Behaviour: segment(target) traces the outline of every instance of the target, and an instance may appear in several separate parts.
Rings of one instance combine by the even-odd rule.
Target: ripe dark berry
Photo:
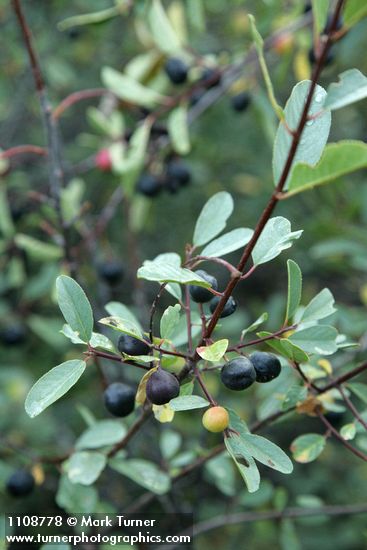
[[[221,81],[221,75],[220,71],[216,68],[210,68],[208,67],[203,70],[200,80],[201,81],[202,81],[206,88],[209,89],[215,87],[219,85]]]
[[[96,154],[95,159],[95,163],[96,167],[103,171],[107,172],[111,170],[112,168],[112,161],[109,150],[107,149],[102,149]]]
[[[245,111],[250,104],[251,100],[251,98],[250,94],[246,92],[243,92],[236,95],[231,98],[231,104],[233,109],[238,112],[242,112]]]
[[[148,197],[154,197],[158,195],[161,191],[162,187],[161,183],[158,178],[152,175],[148,174],[143,174],[139,179],[137,183],[136,189],[139,193]]]
[[[0,331],[0,339],[3,344],[9,346],[13,346],[21,344],[25,339],[26,333],[25,329],[22,325],[18,324],[13,324],[15,325],[8,326],[4,328]]]
[[[133,356],[142,355],[148,355],[150,351],[150,347],[147,342],[141,340],[132,336],[126,334],[122,334],[118,341],[118,348],[120,352]]]
[[[244,357],[239,357],[230,361],[222,367],[221,376],[222,383],[229,389],[238,391],[246,389],[254,383],[256,379],[256,371],[251,361]]]
[[[232,296],[228,299],[228,300],[220,316],[220,318],[224,318],[234,313],[237,308],[237,303]],[[220,300],[220,296],[215,296],[211,301],[209,306],[211,313],[215,313],[214,312]]]
[[[256,373],[256,381],[261,383],[265,383],[270,381],[278,377],[281,371],[281,366],[280,362],[278,358],[272,354],[263,352],[255,352],[249,357],[254,366]]]
[[[104,392],[104,402],[107,410],[116,417],[124,417],[130,414],[134,409],[136,392],[129,386],[123,383],[117,382],[109,385]]]
[[[345,417],[344,412],[330,411],[325,414],[325,417],[334,427],[339,428],[342,426],[345,421]]]
[[[104,280],[110,284],[115,284],[119,282],[124,275],[124,271],[123,267],[121,263],[117,261],[107,261],[102,264],[98,267],[99,274]]]
[[[212,299],[213,294],[208,290],[202,287],[194,285],[190,285],[189,290],[191,297],[193,301],[199,303],[203,303],[207,302]],[[203,270],[197,270],[196,274],[206,281],[211,284],[211,287],[216,291],[218,287],[218,284],[216,278],[212,276]]]
[[[174,375],[160,368],[149,377],[146,387],[146,394],[151,403],[158,405],[162,405],[168,403],[172,399],[179,395],[180,387],[178,380]]]
[[[32,492],[35,484],[32,474],[25,470],[17,470],[11,475],[7,481],[6,486],[7,491],[11,496],[18,497],[26,496]]]
[[[181,186],[185,186],[190,182],[191,178],[191,173],[189,169],[185,163],[180,161],[172,161],[168,163],[167,168],[167,177],[170,179],[176,180]]]
[[[166,73],[170,80],[174,84],[183,84],[187,80],[188,68],[185,62],[178,58],[171,58],[167,60],[164,68]]]

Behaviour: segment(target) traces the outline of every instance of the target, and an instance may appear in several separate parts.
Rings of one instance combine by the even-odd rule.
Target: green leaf
[[[78,380],[83,373],[86,367],[86,363],[81,360],[69,360],[55,367],[45,374],[36,382],[27,395],[25,403],[25,409],[28,415],[32,418],[40,414],[44,410],[64,395]]]
[[[281,406],[281,410],[285,411],[289,410],[295,407],[299,403],[305,400],[307,396],[307,388],[303,386],[293,385],[288,388]]]
[[[350,69],[345,71],[339,75],[339,82],[330,84],[327,95],[323,104],[323,108],[332,110],[336,110],[361,100],[367,97],[367,78],[358,69]]]
[[[299,363],[307,362],[309,358],[307,354],[297,345],[293,344],[289,339],[283,338],[275,338],[266,341],[266,344],[270,346],[280,354],[290,359]],[[272,333],[264,331],[257,333],[259,338],[270,336]]]
[[[262,324],[268,319],[268,314],[269,313],[265,312],[261,314],[261,315],[256,321],[246,328],[241,332],[241,338],[243,339],[246,334],[254,331]]]
[[[160,0],[153,0],[152,5],[149,12],[148,19],[154,41],[159,49],[163,52],[169,55],[177,54],[181,49],[181,45],[177,35],[174,30],[161,4]]]
[[[72,454],[70,458],[65,462],[63,464],[63,468],[66,472],[69,479],[72,483],[78,483],[84,485],[91,485],[98,479],[106,464],[106,458],[102,453],[96,452],[81,451]]]
[[[362,401],[367,404],[367,384],[362,383],[358,382],[354,382],[352,383],[348,383],[348,388]]]
[[[325,355],[330,355],[336,352],[338,348],[336,342],[338,334],[336,329],[334,327],[325,325],[315,325],[296,332],[289,337],[290,341],[298,346],[307,353]]]
[[[66,475],[60,477],[59,487],[56,496],[56,503],[67,512],[71,514],[82,513],[89,514],[95,512],[98,501],[98,494],[94,487],[71,483],[71,482]]]
[[[155,260],[153,261],[146,260],[143,264],[143,266],[138,269],[137,278],[164,283],[165,282],[172,282],[182,284],[193,284],[197,286],[201,286],[207,288],[211,286],[210,284],[195,273],[185,268],[175,266]]]
[[[103,22],[119,15],[120,11],[117,5],[109,8],[95,12],[87,13],[79,15],[69,17],[63,20],[57,24],[58,30],[63,31],[79,26],[87,25],[91,24],[95,24]]]
[[[170,477],[164,472],[159,469],[155,464],[142,459],[127,459],[114,458],[108,463],[114,470],[127,477],[139,485],[154,493],[159,495],[167,493],[170,489],[171,483]]]
[[[322,435],[310,433],[298,437],[293,441],[290,448],[293,454],[294,459],[298,462],[303,463],[307,463],[311,462],[317,458],[321,454],[324,449],[325,445],[325,439]]]
[[[189,153],[191,148],[188,127],[187,108],[187,104],[182,104],[170,112],[167,122],[167,127],[174,151],[180,155],[185,155]]]
[[[224,494],[228,496],[234,496],[236,493],[236,486],[234,472],[232,465],[231,457],[226,453],[221,453],[221,454],[209,460],[205,465],[205,477],[212,483]]]
[[[323,113],[307,123],[304,130],[292,164],[293,168],[298,162],[305,162],[313,167],[319,161],[327,141],[330,129],[331,121],[331,115],[330,111],[324,111]],[[282,121],[278,128],[274,144],[273,157],[273,173],[275,186],[277,185],[282,174],[289,153],[293,138],[288,131]],[[288,127],[293,130],[297,128],[302,111],[309,91],[310,81],[306,80],[298,83],[294,88],[285,108],[285,120]],[[327,91],[317,84],[309,112],[309,116],[320,112]],[[283,190],[287,189],[289,183],[292,170],[291,170]]]
[[[78,178],[74,178],[69,182],[67,186],[61,190],[61,205],[62,215],[64,222],[69,223],[73,221],[75,217],[76,218],[80,211],[81,206],[81,202],[83,195],[85,187],[84,181]]]
[[[173,306],[169,306],[164,312],[161,319],[160,324],[160,331],[161,337],[165,339],[169,339],[174,333],[177,326],[180,320],[180,312],[181,308],[180,304],[176,304]]]
[[[93,449],[112,445],[118,443],[126,434],[126,427],[122,424],[120,420],[103,420],[98,422],[97,422],[91,426],[80,436],[76,442],[75,447],[77,450],[88,449]]]
[[[225,228],[227,220],[232,213],[234,205],[233,200],[230,194],[226,192],[219,192],[210,198],[204,206],[197,220],[194,232],[193,243],[196,246],[201,246],[209,242],[221,232]]]
[[[281,550],[302,550],[302,548],[299,536],[297,535],[297,531],[294,523],[291,519],[285,518],[281,520],[280,525],[279,541]]]
[[[240,437],[232,434],[231,437],[225,437],[225,445],[228,451],[246,484],[249,492],[252,493],[258,490],[260,483],[260,475],[255,462],[251,455],[243,448],[244,446]]]
[[[265,59],[264,52],[264,42],[257,28],[256,29],[255,19],[250,13],[249,17],[252,36],[259,58],[259,63],[262,71],[263,77],[265,82],[270,103],[272,106],[274,111],[281,121],[284,117],[283,110],[276,100],[272,83],[271,79]]]
[[[130,321],[126,319],[122,319],[118,317],[110,316],[112,317],[107,317],[99,320],[99,324],[100,323],[109,327],[119,332],[121,332],[142,340],[143,336],[140,328]]]
[[[253,234],[253,230],[246,228],[239,228],[231,231],[223,235],[206,245],[200,254],[201,256],[214,257],[220,257],[226,255],[243,247],[249,242]]]
[[[222,339],[208,346],[197,347],[196,351],[201,358],[207,361],[214,362],[218,362],[224,355],[228,347],[229,341],[226,339]]]
[[[20,233],[18,233],[14,238],[17,247],[25,251],[30,257],[40,261],[48,261],[57,260],[61,258],[63,254],[61,247],[41,241],[30,236]]]
[[[341,428],[340,433],[344,440],[350,441],[348,440],[353,440],[357,432],[355,423],[351,421],[351,423],[346,424]]]
[[[89,343],[91,347],[96,348],[102,349],[111,352],[116,352],[115,347],[113,344],[105,335],[94,332],[93,332]]]
[[[259,265],[267,262],[278,256],[282,251],[291,247],[294,241],[300,237],[303,231],[299,231],[291,232],[291,224],[285,217],[274,217],[267,222],[253,250],[252,255],[254,265]]]
[[[270,467],[285,474],[290,474],[293,470],[293,464],[287,455],[276,445],[264,437],[252,434],[243,434],[241,437],[243,440],[247,450],[254,459],[269,467]]]
[[[106,304],[105,307],[106,311],[112,316],[121,318],[129,321],[138,327],[141,331],[142,328],[138,319],[132,311],[128,307],[123,304],[119,302],[112,301]]]
[[[301,300],[302,290],[302,274],[300,269],[297,263],[290,259],[287,261],[288,279],[288,292],[286,314],[286,322],[293,317],[299,305]]]
[[[333,181],[342,176],[363,168],[367,167],[367,144],[356,140],[345,140],[337,143],[333,143],[326,146],[319,163],[314,166],[304,163],[297,164],[292,171],[287,196],[291,196],[298,193],[311,189],[316,186],[322,185]]]
[[[367,5],[365,0],[348,0],[345,5],[343,13],[343,17],[344,25],[348,28],[353,26],[367,15]]]
[[[312,11],[314,23],[315,30],[315,34],[319,35],[325,27],[327,20],[329,9],[330,0],[312,0]]]
[[[182,436],[178,432],[168,429],[163,431],[161,435],[159,445],[160,443],[160,449],[163,457],[168,460],[174,457],[179,450],[181,446],[182,440]]]
[[[208,407],[210,403],[205,399],[200,396],[194,395],[189,395],[185,396],[180,396],[172,399],[169,403],[170,408],[175,411],[180,411],[196,409],[206,407]]]
[[[113,92],[118,97],[123,100],[130,102],[135,105],[141,105],[149,108],[164,101],[165,97],[152,89],[146,87],[126,74],[121,73],[110,67],[103,67],[102,72],[102,80],[105,86]]]
[[[92,336],[93,324],[93,315],[91,306],[83,290],[77,282],[71,278],[63,275],[60,275],[56,281],[56,287],[58,303],[61,311],[66,321],[73,330],[77,332],[79,336],[83,341],[88,342]]]
[[[335,301],[333,296],[329,289],[325,288],[317,294],[305,308],[300,319],[300,322],[304,322],[320,320],[325,318],[333,314],[336,310],[334,306]]]
[[[6,191],[4,186],[0,186],[0,229],[4,237],[9,238],[13,236],[15,232],[15,228],[13,222],[9,206],[9,202],[7,196]],[[0,165],[0,173],[2,173],[1,169]],[[0,157],[0,164],[2,161]]]
[[[243,434],[247,434],[251,432],[250,431],[247,424],[246,423],[235,411],[231,409],[227,409],[229,416],[230,420],[229,425],[231,429],[237,432],[241,437]]]
[[[66,324],[65,323],[60,331],[61,335],[62,334],[67,338],[74,344],[81,344],[85,345],[86,343],[79,337],[78,332],[74,331],[71,329],[70,325]]]

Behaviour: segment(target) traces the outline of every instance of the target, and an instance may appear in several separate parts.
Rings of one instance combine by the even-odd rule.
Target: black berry
[[[133,356],[142,355],[147,355],[150,351],[150,347],[147,342],[126,334],[122,334],[118,341],[118,348],[120,352]]]
[[[176,377],[172,374],[160,368],[149,377],[146,387],[146,394],[148,398],[153,404],[160,405],[166,404],[172,399],[179,395],[180,387],[179,383]]]
[[[234,313],[237,308],[237,303],[231,295],[228,300],[220,316],[220,318],[224,318]],[[215,313],[214,312],[221,298],[219,296],[215,296],[210,302],[210,305],[209,305],[211,313]]]
[[[256,371],[251,361],[243,356],[230,361],[222,367],[221,376],[222,383],[229,389],[238,391],[246,389],[254,383],[256,379]]]
[[[203,303],[207,302],[212,299],[213,294],[205,288],[198,286],[194,285],[190,285],[189,288],[190,294],[193,301],[199,303]],[[197,270],[196,273],[198,275],[207,282],[211,284],[211,287],[216,291],[218,287],[218,284],[216,278],[212,276],[203,270]]]
[[[26,334],[25,328],[19,324],[15,324],[3,328],[0,332],[0,339],[3,344],[9,346],[13,346],[18,345],[24,342]]]
[[[185,62],[178,58],[171,58],[166,61],[165,68],[166,73],[170,80],[174,84],[183,84],[187,80],[188,68]]]
[[[35,483],[34,479],[31,473],[25,470],[17,470],[10,476],[6,484],[7,492],[11,495],[15,497],[21,497],[30,494],[33,490]]]
[[[134,410],[135,402],[135,398],[136,392],[129,386],[123,383],[117,382],[109,385],[106,389],[104,393],[104,401],[106,408],[109,412],[115,416],[120,417],[124,417],[130,414]]]
[[[250,104],[251,100],[251,98],[250,94],[246,92],[243,92],[236,95],[231,98],[231,104],[233,109],[238,112],[242,112],[245,111]]]
[[[167,164],[167,177],[170,179],[176,180],[181,186],[185,186],[190,182],[191,178],[191,173],[189,169],[185,163],[177,160],[171,161]]]
[[[265,383],[270,381],[278,377],[281,371],[281,366],[280,362],[278,358],[272,354],[263,352],[255,352],[249,357],[254,366],[256,373],[256,381],[261,383]]]
[[[110,284],[115,284],[119,282],[122,278],[124,274],[124,270],[122,264],[117,261],[107,261],[102,264],[98,267],[99,274],[104,280]]]
[[[208,89],[215,87],[219,85],[221,81],[221,74],[219,70],[215,68],[210,68],[208,67],[203,70],[200,81],[202,82],[204,86]]]
[[[158,178],[152,175],[148,174],[143,174],[139,179],[137,183],[136,189],[139,193],[148,197],[154,197],[158,195],[161,191],[162,187],[161,183]]]

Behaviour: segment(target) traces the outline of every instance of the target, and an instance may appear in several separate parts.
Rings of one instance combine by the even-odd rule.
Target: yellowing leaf
[[[170,408],[169,404],[159,405],[155,405],[153,404],[152,408],[155,418],[161,423],[165,423],[172,422],[173,418],[174,418],[175,412]]]
[[[146,385],[150,377],[158,368],[158,366],[149,370],[142,378],[139,384],[135,399],[137,404],[139,405],[143,405],[146,399]]]

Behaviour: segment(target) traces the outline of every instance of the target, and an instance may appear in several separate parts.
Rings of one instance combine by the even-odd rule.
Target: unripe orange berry
[[[229,423],[229,417],[228,413],[226,409],[220,406],[215,406],[206,410],[202,418],[202,422],[204,427],[209,431],[214,433],[221,432],[228,427]]]

